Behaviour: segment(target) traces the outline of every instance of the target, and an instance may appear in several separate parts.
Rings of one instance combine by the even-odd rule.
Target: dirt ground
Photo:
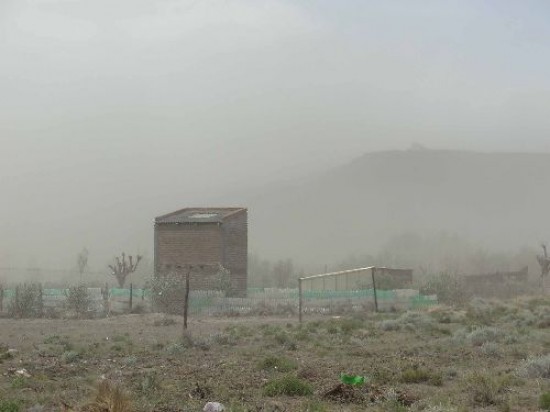
[[[550,389],[550,300],[525,300],[509,302],[476,301],[461,310],[441,307],[426,311],[382,314],[366,313],[334,318],[306,319],[300,326],[295,318],[252,317],[191,319],[187,335],[183,336],[181,318],[157,314],[125,315],[96,320],[40,319],[20,320],[0,319],[0,412],[13,410],[8,405],[17,405],[17,410],[56,411],[64,407],[76,410],[94,396],[98,381],[107,380],[119,384],[130,397],[136,411],[201,411],[206,401],[220,401],[231,411],[458,411],[475,410],[498,411],[539,411],[539,397]],[[366,383],[356,386],[340,383],[341,373],[366,377]],[[527,368],[536,360],[538,369]]]

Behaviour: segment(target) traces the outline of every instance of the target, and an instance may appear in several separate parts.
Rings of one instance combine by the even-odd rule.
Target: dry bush
[[[506,388],[504,380],[488,374],[475,372],[466,378],[465,382],[465,390],[470,394],[473,405],[478,406],[485,406],[496,405],[502,402],[502,395]]]
[[[440,273],[440,274],[427,278],[420,288],[420,293],[424,295],[430,295],[435,294],[438,298],[438,302],[451,305],[463,305],[467,300],[467,294],[463,283],[463,279],[448,273]]]
[[[15,289],[16,297],[13,299],[8,308],[11,317],[24,318],[41,317],[43,311],[42,290],[42,286],[37,283],[22,283],[24,284],[17,285]]]
[[[494,327],[482,327],[475,329],[468,334],[467,337],[472,346],[481,346],[484,344],[491,342],[497,342],[501,340],[505,337],[505,333],[501,330]]]
[[[530,378],[537,378],[550,379],[550,355],[546,355],[544,356],[536,357],[528,359],[518,368],[518,374],[523,377]]]
[[[82,412],[133,412],[133,407],[127,394],[123,391],[121,387],[106,380],[99,382],[96,395],[94,400],[82,408]]]
[[[76,286],[72,286],[64,292],[66,297],[66,307],[70,310],[74,312],[78,317],[82,317],[86,315],[91,302],[87,287],[83,285],[78,285]]]
[[[153,303],[155,310],[167,314],[181,315],[183,311],[183,303],[185,292],[185,282],[183,278],[176,273],[166,274],[166,275],[153,278],[151,284]]]

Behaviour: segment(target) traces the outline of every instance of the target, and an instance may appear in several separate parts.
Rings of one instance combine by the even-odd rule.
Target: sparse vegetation
[[[504,379],[487,374],[475,372],[465,379],[465,386],[468,393],[470,394],[472,403],[475,406],[489,406],[498,404],[502,402],[502,395],[506,387]]]
[[[267,382],[263,392],[265,395],[270,397],[282,395],[291,396],[305,396],[313,394],[313,390],[309,384],[292,375],[287,375],[282,377],[273,379]]]
[[[87,287],[83,285],[69,287],[65,292],[66,300],[66,305],[69,310],[74,312],[78,317],[82,317],[86,315],[90,304],[90,298],[88,292]]]
[[[0,353],[7,353],[9,347],[22,345],[17,336],[24,334],[29,342],[4,360],[2,365],[7,374],[0,376],[0,395],[10,393],[10,399],[21,399],[21,411],[38,404],[44,411],[57,410],[59,399],[41,392],[42,387],[69,394],[68,403],[78,410],[89,395],[82,387],[92,383],[100,376],[124,385],[138,412],[157,410],[200,410],[207,398],[216,397],[232,410],[253,410],[266,407],[300,411],[344,411],[357,412],[365,410],[457,411],[482,409],[495,410],[535,410],[541,406],[539,398],[547,386],[529,384],[529,380],[550,380],[548,329],[526,319],[543,318],[549,307],[547,299],[528,299],[506,302],[475,299],[462,308],[446,307],[397,313],[366,313],[362,316],[318,317],[300,325],[290,318],[248,318],[244,325],[241,319],[215,318],[192,322],[183,337],[179,317],[155,314],[133,315],[100,320],[85,320],[90,329],[75,328],[77,320],[46,320],[51,326],[38,332],[23,322],[15,322],[17,333],[3,329],[6,344],[0,346]],[[366,384],[360,387],[339,388],[341,373],[366,377]],[[55,330],[55,334],[40,334],[47,330]],[[263,397],[272,399],[267,406]]]
[[[421,287],[420,292],[427,295],[434,294],[438,296],[439,302],[446,304],[462,305],[467,299],[464,286],[462,283],[462,279],[457,276],[452,275],[448,273],[439,273],[441,274],[429,277]]]
[[[546,356],[533,357],[523,362],[518,371],[521,376],[528,378],[539,378],[550,379],[550,355],[544,355]]]
[[[40,284],[34,283],[24,283],[15,287],[15,297],[11,301],[9,308],[10,317],[22,318],[41,317],[43,313],[42,288]]]
[[[298,366],[296,362],[292,360],[285,357],[277,356],[268,356],[262,360],[259,364],[259,369],[269,371],[288,372],[297,369]]]
[[[494,327],[481,327],[474,330],[470,333],[466,337],[470,344],[474,346],[481,346],[488,343],[496,342],[504,338],[504,333],[500,330]]]
[[[21,402],[10,400],[4,400],[0,399],[0,412],[20,412],[21,410]]]
[[[182,314],[183,310],[183,302],[182,298],[185,294],[185,282],[183,278],[174,273],[171,273],[153,278],[150,283],[155,310],[167,314]]]
[[[132,404],[129,397],[122,389],[119,385],[114,384],[107,380],[104,380],[99,383],[95,398],[82,409],[88,412],[133,412]]]
[[[442,386],[442,376],[440,373],[436,373],[432,372],[425,368],[419,367],[410,367],[402,371],[401,376],[401,381],[405,383],[429,383],[435,386]]]
[[[550,409],[550,392],[543,392],[539,397],[539,408],[544,411],[549,411]]]

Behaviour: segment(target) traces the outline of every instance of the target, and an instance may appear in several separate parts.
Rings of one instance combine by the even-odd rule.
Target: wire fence
[[[367,267],[322,274],[299,278],[299,320],[302,321],[303,315],[307,313],[338,313],[358,311],[368,311],[408,309],[412,307],[436,303],[438,299],[421,296],[417,290],[412,289],[412,269],[397,269],[381,267]]]
[[[2,316],[25,317],[58,317],[76,315],[88,317],[99,317],[127,313],[161,312],[182,315],[184,308],[184,297],[180,292],[169,306],[161,307],[159,303],[163,297],[151,289],[135,288],[128,289],[112,288],[86,288],[85,306],[80,314],[71,304],[71,289],[42,289],[38,286],[31,298],[27,287],[0,290],[0,312]],[[190,317],[222,316],[276,316],[297,317],[300,312],[300,289],[291,289],[256,288],[247,290],[247,297],[231,297],[218,290],[189,290],[188,313]],[[432,305],[437,303],[437,297],[420,295],[418,291],[413,289],[375,290],[371,288],[352,290],[310,290],[302,291],[302,311],[307,314],[334,315],[362,311],[374,311],[376,298],[379,310],[415,309]]]

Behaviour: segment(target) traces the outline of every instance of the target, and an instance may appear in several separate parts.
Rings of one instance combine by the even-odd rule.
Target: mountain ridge
[[[305,261],[333,260],[355,253],[371,252],[378,249],[390,238],[408,232],[430,234],[445,231],[500,248],[512,248],[538,242],[550,231],[550,224],[544,221],[547,205],[550,205],[550,193],[544,189],[550,173],[550,153],[477,152],[469,151],[423,149],[419,150],[391,150],[366,153],[346,164],[304,180],[299,183],[257,193],[246,200],[250,210],[251,249],[269,257],[291,257]]]

